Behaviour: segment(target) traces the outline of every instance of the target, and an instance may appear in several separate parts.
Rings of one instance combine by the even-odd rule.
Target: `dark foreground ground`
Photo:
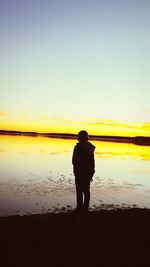
[[[127,210],[114,210],[110,211],[104,210],[98,212],[94,211],[90,213],[87,217],[79,218],[71,213],[67,213],[42,215],[20,216],[16,216],[0,218],[0,266],[13,266],[17,267],[28,266],[87,266],[100,266],[131,267],[140,266],[145,267],[150,266],[150,210],[142,209],[129,209]]]

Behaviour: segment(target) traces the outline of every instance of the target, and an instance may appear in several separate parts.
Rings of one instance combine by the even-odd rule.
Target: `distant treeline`
[[[112,142],[129,143],[133,143],[139,145],[150,145],[150,137],[141,136],[131,137],[114,136],[96,135],[90,135],[89,138],[91,140],[95,140]],[[71,139],[76,139],[77,137],[77,135],[76,134],[60,133],[42,133],[32,132],[24,131],[26,132],[18,131],[0,130],[0,135],[14,135],[21,136],[19,135],[27,136],[31,136],[35,137],[38,136],[54,138]]]

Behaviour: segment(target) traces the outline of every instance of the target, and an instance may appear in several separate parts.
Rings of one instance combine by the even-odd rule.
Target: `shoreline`
[[[40,217],[42,218],[47,217],[63,217],[61,218],[68,217],[81,217],[81,219],[85,217],[87,218],[90,217],[97,215],[108,214],[114,215],[115,214],[129,214],[136,213],[136,214],[140,213],[144,215],[145,214],[149,214],[150,217],[150,208],[146,208],[146,207],[141,208],[136,205],[133,205],[131,206],[111,208],[109,209],[105,208],[101,208],[89,209],[88,214],[84,216],[80,215],[82,216],[77,215],[75,211],[75,208],[69,209],[65,209],[63,208],[59,210],[49,212],[41,213],[32,213],[20,214],[4,215],[0,216],[0,222],[4,219],[8,220],[12,218],[16,219],[20,217],[21,218],[28,218],[26,217],[33,219],[31,218]]]
[[[35,211],[29,212],[23,212],[20,210],[12,210],[12,212],[9,211],[9,213],[1,213],[0,216],[0,220],[3,218],[7,218],[20,216],[21,217],[26,216],[30,217],[39,216],[46,216],[65,215],[70,215],[74,214],[75,207],[68,205],[68,207],[63,206],[61,207],[55,207],[47,209],[44,209],[44,211],[34,212]],[[89,210],[88,214],[92,214],[97,213],[97,214],[103,212],[110,212],[134,210],[145,211],[149,210],[150,212],[150,208],[145,206],[141,207],[136,204],[129,205],[127,204],[121,204],[123,205],[115,204],[108,204],[104,203],[99,206],[90,207]]]

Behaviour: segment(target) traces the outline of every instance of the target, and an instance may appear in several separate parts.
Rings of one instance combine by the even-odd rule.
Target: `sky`
[[[0,129],[11,130],[47,132],[62,132],[75,133],[85,128],[90,134],[124,135],[150,135],[150,77],[149,73],[150,67],[150,0],[144,0],[27,0],[0,0],[0,120]]]

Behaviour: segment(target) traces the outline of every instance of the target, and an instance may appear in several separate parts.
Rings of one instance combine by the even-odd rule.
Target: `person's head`
[[[87,142],[88,140],[88,133],[84,130],[83,130],[79,132],[78,135],[78,141],[81,142]]]

